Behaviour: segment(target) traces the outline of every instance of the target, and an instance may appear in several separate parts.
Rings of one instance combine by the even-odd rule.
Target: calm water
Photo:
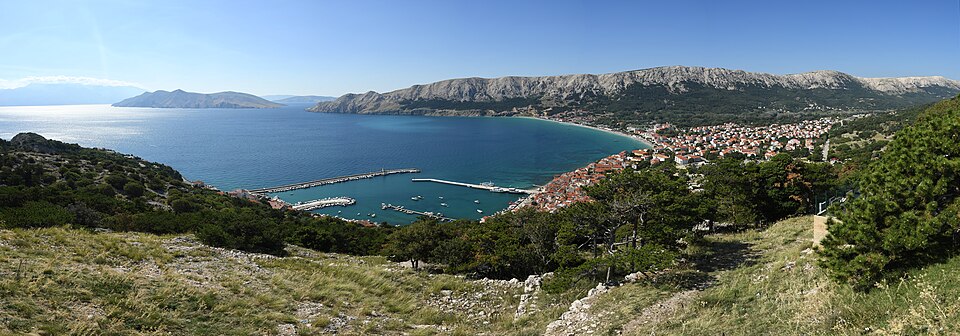
[[[531,119],[499,118],[382,116],[310,113],[303,111],[307,104],[267,110],[116,108],[104,105],[0,107],[0,138],[8,139],[20,132],[35,132],[50,138],[81,145],[108,148],[172,166],[190,180],[203,180],[223,190],[265,187],[378,170],[382,168],[419,168],[423,173],[394,175],[276,194],[283,199],[292,202],[335,196],[349,196],[358,200],[355,206],[326,208],[318,211],[350,218],[370,218],[367,214],[376,213],[376,222],[409,223],[414,217],[379,208],[382,202],[403,205],[416,210],[443,212],[446,216],[476,218],[501,210],[520,196],[424,182],[412,183],[410,178],[435,178],[474,183],[491,181],[499,185],[525,188],[545,183],[557,174],[574,169],[613,153],[644,146],[635,140],[585,128]],[[424,200],[412,201],[414,195],[422,195]]]

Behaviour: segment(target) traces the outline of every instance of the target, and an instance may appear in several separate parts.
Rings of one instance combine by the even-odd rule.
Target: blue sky
[[[722,67],[780,74],[830,69],[867,77],[940,75],[960,80],[960,0],[878,1],[340,1],[178,1],[50,1],[0,1],[0,84],[22,82],[24,78],[54,76],[87,77],[134,83],[148,90],[180,88],[201,93],[231,90],[262,94],[312,94],[331,95],[372,90],[381,92],[449,78],[613,72],[667,65]]]

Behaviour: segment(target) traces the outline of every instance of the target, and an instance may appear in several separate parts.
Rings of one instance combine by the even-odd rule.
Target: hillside
[[[194,93],[177,90],[171,92],[159,90],[154,92],[148,92],[113,104],[112,106],[119,107],[139,107],[162,108],[274,108],[284,106],[283,104],[272,102],[256,96],[244,93],[234,92],[224,92],[209,94]]]
[[[960,305],[955,299],[960,293],[960,257],[913,272],[896,283],[890,283],[868,293],[859,293],[832,281],[818,265],[811,246],[811,217],[799,217],[775,224],[764,231],[711,235],[689,252],[696,264],[692,269],[663,273],[652,281],[640,281],[598,291],[575,305],[562,322],[551,322],[567,310],[573,300],[587,293],[583,288],[553,295],[521,281],[467,280],[459,276],[426,274],[378,257],[351,257],[288,246],[289,256],[281,258],[204,246],[191,236],[101,232],[62,228],[0,230],[0,305],[0,333],[46,332],[51,334],[97,332],[136,334],[159,332],[179,334],[383,334],[445,334],[564,335],[574,333],[641,335],[654,334],[776,334],[785,335],[935,332],[947,335],[959,331]],[[528,295],[520,318],[515,315],[524,293]]]
[[[288,247],[290,256],[284,258],[213,248],[199,243],[192,236],[158,236],[149,234],[98,232],[60,228],[0,230],[0,333],[83,334],[212,334],[251,335],[341,334],[352,335],[377,334],[491,333],[502,334],[522,330],[523,322],[514,322],[513,315],[523,289],[523,282],[495,281],[468,281],[460,277],[416,272],[378,257],[353,257]]]
[[[842,111],[860,111],[892,109],[934,102],[960,93],[960,82],[939,77],[862,78],[835,71],[819,71],[787,75],[776,75],[718,68],[672,66],[597,75],[587,74],[535,77],[469,78],[447,80],[384,93],[347,94],[331,102],[322,102],[308,110],[316,112],[379,114],[479,115],[553,114],[581,110],[597,115],[609,114],[621,122],[668,121],[678,123],[703,118],[712,123],[731,121],[758,121],[776,117],[793,118]]]

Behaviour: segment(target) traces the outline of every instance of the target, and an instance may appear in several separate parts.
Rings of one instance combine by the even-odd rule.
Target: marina
[[[405,168],[401,169],[382,169],[378,171],[360,174],[356,174],[316,180],[307,182],[297,183],[273,187],[252,189],[247,191],[254,193],[261,194],[283,192],[293,190],[310,188],[323,185],[351,181],[395,174],[410,173],[421,173],[420,169],[412,168]]]
[[[526,194],[535,194],[535,191],[508,187],[500,187],[490,182],[486,182],[479,184],[474,184],[459,182],[428,178],[415,178],[410,180],[413,182],[430,182],[453,185],[467,187],[469,188],[487,190],[493,192],[503,193]]]

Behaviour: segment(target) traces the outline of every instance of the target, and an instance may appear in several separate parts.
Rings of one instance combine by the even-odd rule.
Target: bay
[[[119,108],[102,105],[0,107],[0,138],[8,139],[20,132],[34,132],[49,138],[91,147],[108,148],[172,166],[190,180],[202,180],[223,190],[266,187],[393,168],[420,168],[422,173],[393,175],[274,194],[290,203],[335,196],[347,196],[357,199],[357,205],[322,209],[316,212],[397,224],[410,223],[415,217],[380,208],[380,203],[390,203],[421,211],[443,212],[448,217],[476,219],[502,209],[520,196],[425,182],[411,182],[410,178],[434,178],[471,183],[492,182],[500,186],[527,188],[546,183],[554,176],[620,151],[647,147],[634,139],[582,127],[527,118],[395,116],[310,113],[303,110],[309,105],[295,105],[272,109],[175,109]],[[410,199],[417,195],[424,196],[419,202]]]

